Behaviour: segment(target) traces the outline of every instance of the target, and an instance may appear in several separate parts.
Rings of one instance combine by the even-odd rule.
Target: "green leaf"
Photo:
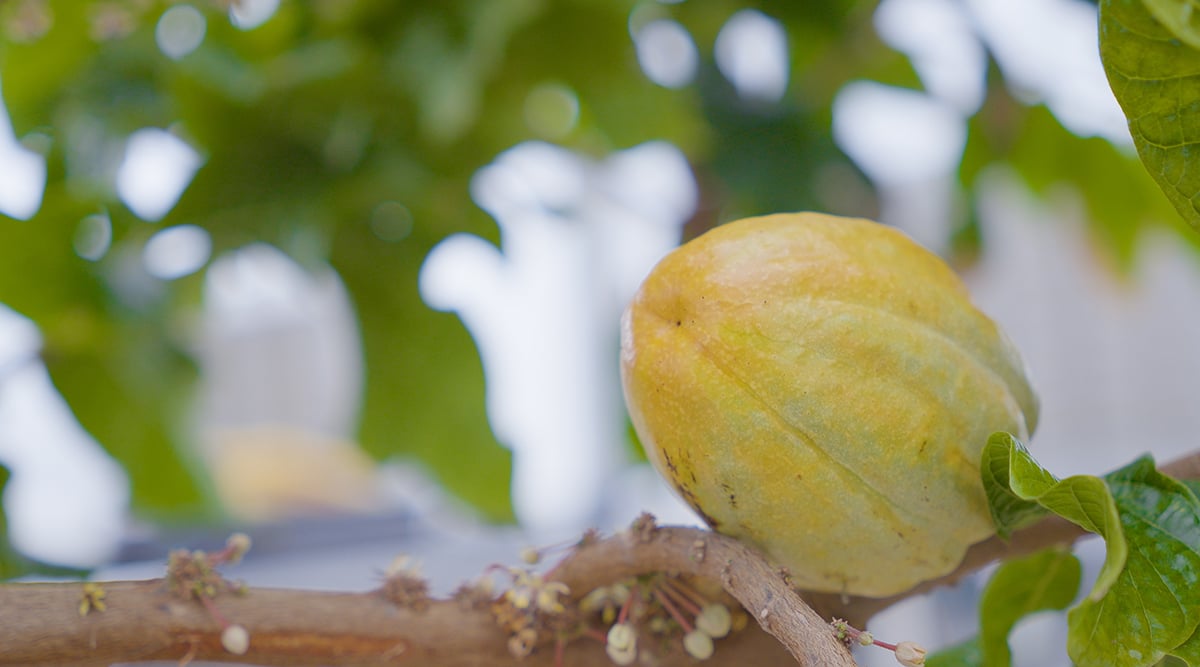
[[[1081,665],[1142,665],[1154,663],[1189,640],[1200,621],[1200,503],[1186,486],[1156,471],[1151,459],[1144,457],[1105,478],[1119,507],[1122,530],[1129,547],[1127,562],[1114,585],[1103,597],[1091,596],[1069,613],[1068,653]]]
[[[195,372],[168,331],[172,322],[164,316],[165,303],[135,309],[116,302],[105,276],[114,273],[121,259],[116,252],[95,264],[77,256],[72,243],[80,219],[94,211],[72,200],[65,188],[51,187],[41,211],[28,223],[0,219],[0,247],[6,251],[0,266],[0,301],[35,322],[46,340],[42,356],[53,381],[83,428],[123,464],[130,476],[134,507],[140,518],[173,519],[196,516],[208,510],[197,472],[181,453],[175,430],[182,422]],[[125,236],[125,225],[118,216],[114,234],[120,242]]]
[[[1007,539],[1011,532],[1047,514],[1047,510],[1034,501],[1021,498],[1012,490],[1009,477],[1011,449],[1009,445],[1010,435],[1003,433],[995,433],[990,439],[982,454],[981,461],[981,471],[985,492],[988,498],[990,510],[999,535]]]
[[[983,663],[983,654],[979,637],[975,637],[956,645],[939,651],[928,656],[925,663],[926,667],[981,667]]]
[[[963,183],[977,197],[981,195],[979,178],[989,166],[1002,165],[1013,171],[1034,194],[1051,201],[1066,187],[1076,191],[1086,210],[1087,231],[1120,270],[1130,271],[1134,268],[1141,232],[1153,226],[1165,226],[1175,232],[1192,231],[1175,223],[1179,214],[1139,158],[1102,137],[1079,137],[1066,128],[1045,105],[1023,109],[1016,100],[994,86],[984,109],[968,122],[968,139],[959,173]],[[1180,237],[1195,243],[1198,235],[1184,232]]]
[[[1194,227],[1200,228],[1200,171],[1193,168],[1196,158],[1196,145],[1200,140],[1200,72],[1200,52],[1180,39],[1185,34],[1189,42],[1196,34],[1193,28],[1173,20],[1179,35],[1156,19],[1156,14],[1172,14],[1182,20],[1181,6],[1192,4],[1175,0],[1103,0],[1100,4],[1100,53],[1109,82],[1129,122],[1131,133],[1142,161],[1184,219]]]
[[[1077,558],[1067,551],[1051,549],[1030,556],[1005,562],[996,570],[984,591],[980,602],[981,634],[953,647],[943,650],[928,658],[926,664],[932,667],[967,667],[1007,666],[1011,664],[1011,652],[1007,639],[1016,623],[1025,617],[1039,611],[1064,609],[1074,599],[1080,584],[1081,566]]]
[[[1025,558],[1010,560],[999,567],[984,590],[980,603],[981,631],[979,642],[983,658],[981,664],[989,666],[1011,665],[1011,652],[1007,639],[1013,627],[1024,617],[1039,611],[1065,609],[1074,598],[1079,588],[1082,568],[1077,558],[1068,551],[1052,549]]]
[[[1196,12],[1197,7],[1194,0],[1143,0],[1145,6],[1159,22],[1168,28],[1173,35],[1193,48],[1200,48],[1200,13]]]
[[[1106,561],[1089,596],[1068,614],[1068,653],[1080,667],[1095,665],[1130,667],[1154,664],[1169,653],[1191,656],[1195,653],[1190,640],[1200,621],[1200,503],[1189,487],[1156,471],[1151,458],[1142,458],[1104,478],[1077,476],[1059,481],[1039,466],[1019,441],[1005,434],[996,434],[986,445],[985,462],[1007,456],[1009,488],[1019,499],[1030,500],[1106,539]]]
[[[1200,665],[1200,629],[1198,629],[1183,643],[1170,651],[1170,656],[1173,656],[1179,660],[1173,662],[1169,661],[1163,661],[1167,664],[1176,664],[1180,661],[1187,665]]]
[[[990,461],[1004,457],[1008,463],[1007,477],[999,475],[999,479],[1007,479],[1010,492],[1021,500],[1031,501],[1089,531],[1105,537],[1107,545],[1106,560],[1090,595],[1093,599],[1101,597],[1116,580],[1126,561],[1127,547],[1121,529],[1116,504],[1103,480],[1096,477],[1080,475],[1058,480],[1036,462],[1021,442],[1007,432],[992,435],[984,449],[983,460]],[[989,497],[996,495],[996,491],[990,491]]]

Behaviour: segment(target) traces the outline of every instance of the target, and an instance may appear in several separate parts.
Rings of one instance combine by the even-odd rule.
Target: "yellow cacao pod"
[[[672,252],[653,269],[625,314],[622,326],[622,380],[632,421],[652,463],[715,530],[752,542],[790,571],[797,586],[811,590],[884,597],[953,570],[969,546],[994,532],[978,471],[980,453],[990,433],[1005,430],[1025,440],[1036,426],[1038,405],[1016,349],[992,321],[973,306],[961,281],[942,261],[898,231],[867,220],[800,212],[747,219],[720,226]]]

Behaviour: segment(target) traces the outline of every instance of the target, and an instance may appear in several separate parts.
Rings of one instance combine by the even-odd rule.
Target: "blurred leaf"
[[[367,390],[361,436],[367,450],[380,457],[401,453],[418,456],[451,492],[473,504],[492,520],[511,520],[510,489],[511,453],[495,443],[484,414],[485,395],[482,370],[476,349],[464,327],[455,315],[433,312],[422,304],[417,288],[417,272],[428,250],[425,238],[390,244],[371,234],[366,220],[356,220],[339,230],[330,256],[357,302],[367,359]]]
[[[1052,549],[1031,556],[1006,561],[999,566],[984,589],[979,605],[981,634],[955,646],[939,651],[928,658],[926,664],[932,667],[1008,667],[1012,659],[1008,636],[1019,620],[1039,611],[1065,609],[1074,598],[1080,585],[1081,566],[1077,558],[1067,551]]]
[[[1041,611],[1065,609],[1073,600],[1079,588],[1081,573],[1080,561],[1068,551],[1048,550],[1028,557],[1005,561],[991,577],[985,589],[980,603],[982,664],[989,667],[1006,667],[1011,664],[1012,657],[1008,637],[1016,623],[1028,615]]]
[[[1183,218],[1193,227],[1200,228],[1200,173],[1190,167],[1196,160],[1194,147],[1200,140],[1200,81],[1195,76],[1200,70],[1200,51],[1182,42],[1155,18],[1145,0],[1103,0],[1100,4],[1100,51],[1109,82],[1128,119],[1136,147],[1146,167]],[[1157,15],[1173,14],[1181,20],[1184,15],[1176,10],[1194,7],[1190,2],[1160,0],[1154,3]],[[1194,29],[1178,22],[1172,22],[1179,35],[1194,39]]]
[[[954,646],[940,650],[928,656],[925,663],[926,667],[981,667],[983,663],[983,655],[979,637],[975,637]]]
[[[0,512],[0,580],[6,580],[25,575],[33,571],[32,564],[12,548],[8,538],[7,518],[4,512]],[[7,467],[0,465],[0,494],[3,494],[11,475]],[[0,506],[1,511],[4,507]]]
[[[730,187],[731,218],[781,211],[826,210],[836,207],[837,199],[824,190],[832,185],[829,175],[841,174],[855,181],[858,189],[869,196],[853,199],[854,210],[832,210],[839,214],[878,217],[872,190],[865,177],[833,142],[827,114],[808,113],[789,103],[765,103],[742,99],[712,65],[704,68],[700,84],[704,112],[716,135],[709,164],[724,185]],[[843,183],[840,188],[853,187]]]
[[[969,122],[968,142],[960,169],[960,178],[968,188],[973,187],[984,168],[999,163],[1007,163],[1034,193],[1044,197],[1056,188],[1069,187],[1081,197],[1092,232],[1109,252],[1120,268],[1128,269],[1132,264],[1140,231],[1151,225],[1175,218],[1157,186],[1136,157],[1124,153],[1110,142],[1100,137],[1081,138],[1068,131],[1045,106],[1022,107],[1004,93],[993,89],[985,108]]]
[[[140,269],[140,258],[113,251],[97,265],[80,258],[72,247],[78,221],[94,211],[82,206],[63,191],[51,189],[39,214],[26,223],[0,219],[0,248],[4,248],[4,261],[0,263],[0,300],[38,324],[45,338],[43,357],[54,382],[83,426],[125,467],[131,478],[133,502],[143,515],[157,517],[193,516],[205,507],[202,492],[172,442],[180,442],[182,420],[194,374],[166,331],[173,323],[164,311],[168,304],[158,299],[133,308],[113,301],[108,282],[124,271]],[[119,219],[116,234],[119,242],[124,237]]]
[[[4,102],[19,137],[36,127],[49,125],[54,114],[54,106],[63,94],[71,90],[80,72],[97,53],[97,45],[89,36],[89,25],[86,12],[79,11],[78,3],[56,2],[49,5],[52,16],[52,27],[43,37],[19,43],[8,36],[0,37],[0,82],[3,86]],[[21,3],[5,3],[1,8],[7,13],[16,11]],[[12,16],[5,15],[5,25]]]
[[[1143,0],[1144,5],[1152,14],[1157,21],[1168,28],[1172,35],[1193,48],[1200,49],[1200,15],[1196,11],[1197,7],[1194,0]]]

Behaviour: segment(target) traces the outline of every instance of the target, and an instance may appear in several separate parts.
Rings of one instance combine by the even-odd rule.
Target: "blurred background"
[[[103,576],[153,576],[167,546],[218,544],[232,527],[248,530],[257,544],[239,576],[264,585],[365,588],[398,550],[428,561],[436,590],[448,590],[492,561],[513,562],[521,544],[550,544],[590,527],[621,527],[645,508],[669,522],[696,522],[646,466],[624,413],[617,374],[619,313],[653,263],[677,244],[729,219],[780,211],[811,210],[870,217],[898,226],[948,259],[1023,351],[1044,403],[1033,453],[1058,474],[1105,472],[1148,450],[1164,460],[1194,448],[1200,380],[1197,241],[1138,162],[1098,60],[1095,4],[1081,0],[831,0],[816,2],[608,0],[215,0],[198,2],[5,0],[0,9],[0,461],[8,475],[3,497],[9,542],[0,560],[6,577],[55,568],[98,569]],[[883,617],[877,630],[941,646],[973,632],[974,583]],[[1061,641],[1031,641],[1026,664],[1067,664]],[[1061,631],[1059,620],[1035,618],[1018,629],[1033,639]]]

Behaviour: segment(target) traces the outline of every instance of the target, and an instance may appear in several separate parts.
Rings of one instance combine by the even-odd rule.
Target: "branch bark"
[[[505,665],[536,667],[556,664],[554,639],[544,636],[529,656],[519,660],[509,649],[509,633],[496,621],[489,598],[461,596],[457,599],[430,601],[418,593],[403,599],[382,589],[365,593],[331,593],[251,588],[244,595],[220,594],[211,602],[222,617],[249,630],[249,652],[234,656],[221,645],[221,623],[197,599],[182,597],[162,580],[103,583],[105,609],[81,615],[82,583],[0,584],[0,665],[106,665],[116,662],[197,659],[265,665],[400,665],[454,667]],[[757,623],[718,641],[711,664],[785,664],[789,653],[799,665],[853,666],[849,651],[834,637],[827,620],[839,616],[862,628],[873,615],[899,601],[957,581],[992,562],[1075,541],[1086,533],[1054,516],[1015,534],[1008,542],[993,537],[973,546],[955,571],[890,598],[876,599],[793,591],[779,571],[755,551],[730,538],[703,530],[639,525],[614,537],[582,543],[546,576],[569,587],[570,609],[589,591],[631,577],[669,571],[716,582],[745,607]],[[602,642],[576,636],[564,648],[561,663],[582,666],[611,665]],[[681,650],[677,638],[671,642],[644,642],[643,649],[657,652],[661,666],[696,664]],[[1161,467],[1176,478],[1200,479],[1200,452]]]
[[[250,646],[246,655],[233,655],[220,644],[221,626],[200,602],[173,594],[162,580],[104,583],[106,609],[80,617],[81,583],[0,585],[0,665],[107,665],[116,661],[197,659],[265,665],[436,665],[443,667],[522,664],[532,667],[555,664],[553,642],[544,643],[522,660],[509,652],[509,638],[490,611],[490,600],[464,596],[458,600],[427,601],[416,595],[404,603],[391,599],[381,590],[357,595],[251,588],[241,595],[220,594],[213,602],[222,617],[249,630]],[[638,575],[670,571],[717,581],[753,613],[756,619],[775,639],[753,624],[717,642],[712,664],[787,664],[789,650],[801,666],[849,666],[855,664],[826,622],[808,607],[759,554],[730,538],[695,529],[645,526],[579,547],[556,568],[551,579],[568,585],[574,601],[596,587]],[[602,643],[583,637],[566,645],[562,665],[612,665]],[[696,664],[674,641],[660,655],[661,666]],[[659,647],[645,640],[643,650],[659,651]]]

